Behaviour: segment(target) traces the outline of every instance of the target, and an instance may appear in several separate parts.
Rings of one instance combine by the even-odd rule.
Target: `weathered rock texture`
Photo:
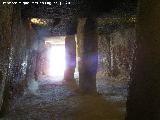
[[[136,51],[134,64],[131,76],[131,81],[128,98],[127,107],[127,115],[126,120],[159,120],[160,118],[160,65],[160,13],[159,15],[160,8],[160,1],[158,0],[153,0],[155,1],[149,0],[140,0],[138,14],[137,19],[138,19],[136,27],[137,41],[137,47]]]
[[[98,72],[97,77],[104,78],[110,80],[107,78],[112,78],[114,79],[109,79],[113,82],[125,84],[127,84],[128,79],[129,80],[132,63],[133,59],[133,55],[135,47],[135,29],[134,22],[133,24],[131,20],[130,23],[126,23],[131,19],[126,19],[116,16],[112,17],[114,18],[98,18],[98,30],[99,28],[98,47],[99,57]]]
[[[27,75],[32,78],[34,75],[34,69],[35,59],[35,51],[32,46],[33,46],[33,39],[35,39],[35,37],[36,33],[32,29],[29,23],[29,19],[25,19],[21,18],[21,9],[19,6],[3,5],[1,3],[0,10],[1,10],[0,15],[0,57],[0,108],[0,115],[2,115],[7,112],[10,108],[10,104],[11,104],[13,99],[19,94],[23,92],[24,89],[27,84],[27,80],[30,80],[25,76]],[[33,71],[30,70],[32,69]]]
[[[9,94],[7,90],[6,92],[6,89],[9,89],[9,81],[7,76],[8,74],[9,62],[9,58],[11,42],[11,33],[12,35],[11,31],[12,19],[12,15],[13,7],[3,6],[1,6],[1,12],[0,17],[1,15],[0,26],[1,24],[0,30],[1,28],[0,37],[0,50],[1,48],[0,53],[1,54],[0,63],[1,64],[0,67],[1,74],[0,87],[0,108],[1,108],[3,103],[4,103],[5,100],[3,99]],[[6,96],[4,96],[4,91],[6,94]]]
[[[82,91],[89,92],[95,92],[96,90],[96,78],[97,68],[98,56],[97,45],[98,45],[97,41],[96,24],[96,19],[92,17],[88,17],[86,18],[80,18],[77,30],[77,36],[79,60],[79,85]]]
[[[65,50],[66,54],[65,52],[66,58],[66,68],[64,78],[66,80],[72,80],[74,78],[74,74],[76,65],[76,46],[75,35],[67,35],[65,39]]]

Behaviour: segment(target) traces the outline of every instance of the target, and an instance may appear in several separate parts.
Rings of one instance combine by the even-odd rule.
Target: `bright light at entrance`
[[[49,59],[49,75],[52,76],[62,76],[64,75],[65,65],[65,46],[63,45],[59,45],[55,46],[52,46],[49,51],[48,55]]]

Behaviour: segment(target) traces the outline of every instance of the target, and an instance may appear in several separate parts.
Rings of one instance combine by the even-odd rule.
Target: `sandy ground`
[[[125,114],[125,89],[121,86],[109,86],[106,81],[105,83],[102,79],[97,81],[98,94],[96,95],[87,95],[80,93],[77,86],[75,81],[70,82],[58,81],[62,78],[55,78],[44,76],[43,76],[41,80],[38,81],[39,86],[37,91],[35,95],[29,92],[26,92],[22,97],[15,101],[15,106],[14,104],[13,108],[10,113],[0,120],[124,120]]]

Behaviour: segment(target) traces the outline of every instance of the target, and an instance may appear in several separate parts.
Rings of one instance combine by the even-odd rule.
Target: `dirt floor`
[[[126,102],[125,94],[125,90],[124,86],[111,86],[102,80],[98,80],[97,82],[98,94],[96,95],[87,95],[80,93],[77,86],[75,81],[70,82],[58,81],[57,80],[61,78],[53,78],[51,77],[43,76],[41,80],[38,81],[39,86],[38,89],[35,94],[26,91],[24,95],[22,97],[15,101],[15,106],[14,104],[13,108],[10,113],[0,120],[124,120],[125,114],[125,100]]]

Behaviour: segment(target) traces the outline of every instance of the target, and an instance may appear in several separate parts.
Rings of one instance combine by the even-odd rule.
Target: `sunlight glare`
[[[56,45],[58,46],[53,46],[50,48],[48,58],[49,56],[49,75],[52,76],[62,76],[64,75],[65,65],[65,46],[63,45],[64,46],[60,45],[62,46],[58,45],[60,46]]]

